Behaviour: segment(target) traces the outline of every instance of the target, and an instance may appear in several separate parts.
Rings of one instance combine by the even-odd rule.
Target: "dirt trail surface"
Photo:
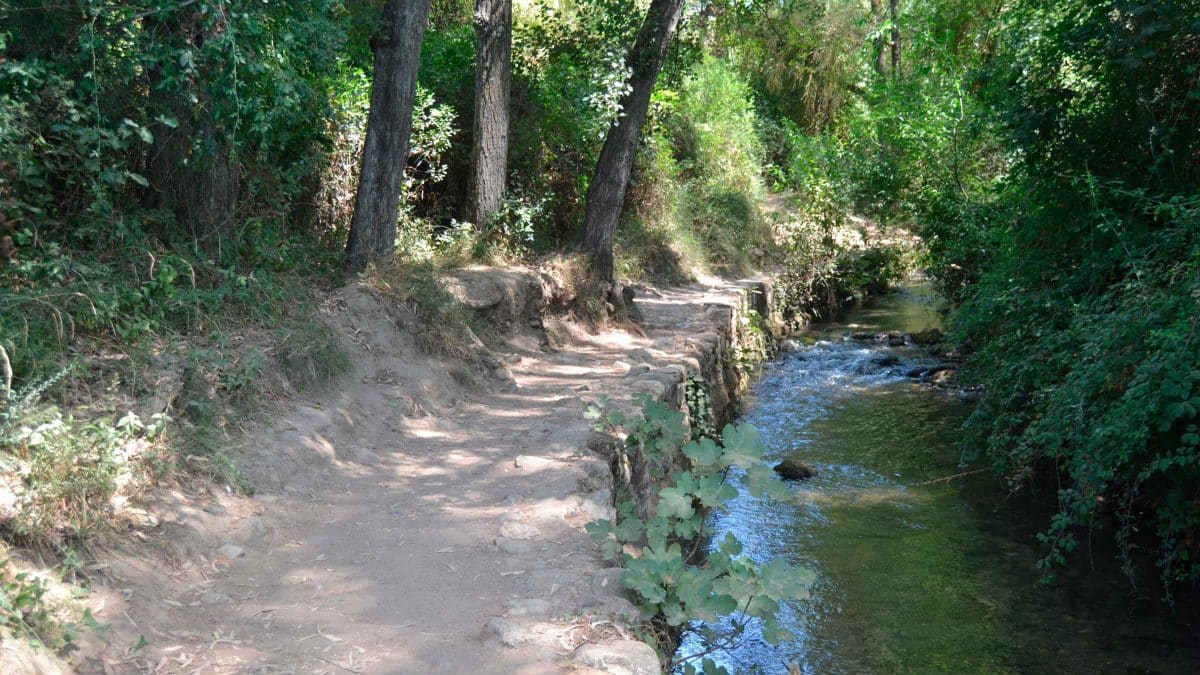
[[[258,493],[246,498],[217,489],[202,498],[166,494],[146,509],[152,526],[136,534],[153,543],[140,554],[116,554],[101,566],[101,620],[111,624],[108,648],[81,658],[83,672],[230,673],[428,673],[659,672],[651,648],[626,637],[637,610],[620,592],[619,570],[605,568],[582,526],[611,512],[608,462],[587,447],[596,438],[581,414],[586,402],[606,393],[620,400],[647,389],[714,342],[745,285],[713,281],[686,289],[642,292],[636,302],[644,318],[645,337],[616,331],[592,335],[566,324],[542,327],[537,317],[509,316],[515,328],[497,349],[499,384],[462,385],[469,377],[415,349],[412,326],[365,286],[342,288],[325,309],[346,339],[356,369],[321,395],[293,401],[248,435],[239,459]]]

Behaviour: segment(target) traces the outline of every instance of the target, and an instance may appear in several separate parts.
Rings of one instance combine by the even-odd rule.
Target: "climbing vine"
[[[660,488],[648,513],[640,513],[632,494],[624,494],[618,501],[616,523],[606,519],[588,524],[587,529],[607,560],[622,560],[622,584],[635,593],[641,610],[653,623],[674,631],[698,621],[707,624],[700,631],[707,648],[696,654],[676,656],[668,666],[690,673],[725,673],[707,654],[738,644],[749,621],[760,621],[762,637],[773,644],[792,638],[777,621],[781,601],[805,598],[814,574],[808,570],[793,568],[778,558],[762,565],[742,555],[742,543],[730,533],[703,555],[700,550],[713,534],[706,517],[739,494],[731,479],[736,474],[752,495],[786,498],[789,490],[762,461],[763,447],[756,429],[750,425],[726,425],[718,438],[688,431],[684,414],[644,395],[638,399],[642,414],[633,416],[609,410],[605,398],[589,405],[584,415],[595,422],[595,429],[620,435],[617,451],[627,458],[645,463]],[[719,630],[712,625],[721,617],[731,617],[728,629]]]
[[[715,417],[712,405],[711,388],[703,378],[694,374],[688,376],[685,383],[685,395],[688,412],[688,419],[693,437],[700,438],[716,438]]]

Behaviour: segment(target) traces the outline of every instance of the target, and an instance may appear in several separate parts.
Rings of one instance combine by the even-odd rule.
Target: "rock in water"
[[[797,459],[789,458],[776,465],[774,469],[781,477],[787,480],[805,480],[811,478],[815,473],[815,469],[810,465]]]
[[[871,362],[877,365],[887,367],[896,365],[900,363],[900,359],[893,355],[884,355],[873,358]]]
[[[958,372],[952,368],[945,368],[943,369],[939,369],[929,374],[930,382],[936,386],[944,386],[950,384]]]
[[[916,344],[922,346],[929,346],[941,342],[944,338],[944,333],[940,330],[936,328],[931,328],[927,330],[914,332],[910,334],[911,341]]]

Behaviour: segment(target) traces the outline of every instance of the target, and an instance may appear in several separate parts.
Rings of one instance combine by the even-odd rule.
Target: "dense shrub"
[[[1046,534],[1050,562],[1060,562],[1079,545],[1078,527],[1099,528],[1110,522],[1131,573],[1137,560],[1154,560],[1166,584],[1197,579],[1195,531],[1200,524],[1200,438],[1197,434],[1200,376],[1194,339],[1200,308],[1200,191],[1200,102],[1193,56],[1200,55],[1200,28],[1196,2],[1119,3],[1103,8],[1080,1],[1022,5],[1010,37],[1011,58],[987,71],[993,83],[985,98],[1008,120],[1004,128],[1023,151],[1014,172],[997,190],[1009,221],[986,235],[1005,244],[992,252],[959,315],[960,335],[977,349],[971,365],[990,393],[972,420],[972,427],[988,436],[987,451],[997,467],[1018,478],[1052,466],[1067,480],[1059,494],[1062,510]]]

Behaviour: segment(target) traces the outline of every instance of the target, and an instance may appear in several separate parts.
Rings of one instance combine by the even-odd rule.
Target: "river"
[[[761,562],[780,556],[817,574],[810,598],[786,605],[781,620],[796,638],[782,645],[767,645],[752,628],[736,647],[712,655],[733,672],[786,673],[791,665],[806,673],[946,672],[957,673],[1186,673],[1200,671],[1187,626],[1159,611],[1155,588],[1147,581],[1149,599],[1131,601],[1132,584],[1114,568],[1111,552],[1096,552],[1094,569],[1067,575],[1051,586],[1039,584],[1037,532],[1046,527],[1051,512],[1045,495],[1011,494],[987,472],[941,481],[960,472],[960,429],[970,406],[904,377],[908,367],[931,358],[920,349],[846,339],[854,331],[912,332],[939,325],[934,296],[924,287],[909,286],[887,295],[871,308],[854,310],[837,322],[815,326],[796,337],[798,345],[765,366],[741,419],[759,428],[772,461],[797,455],[818,471],[810,481],[793,484],[790,500],[753,499],[743,488],[727,509],[712,516],[717,542],[731,531],[745,544],[746,554]],[[686,634],[679,654],[695,653],[700,645]],[[885,354],[900,357],[901,364],[885,367],[872,362]]]

